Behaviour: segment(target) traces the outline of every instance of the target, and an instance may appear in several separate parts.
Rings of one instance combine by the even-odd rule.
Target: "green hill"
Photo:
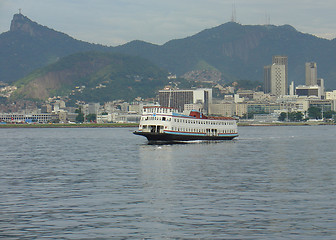
[[[167,77],[168,73],[154,65],[147,60],[137,57],[114,53],[108,53],[88,52],[74,54],[64,58],[53,64],[33,72],[26,77],[16,82],[17,90],[12,96],[13,99],[27,99],[44,100],[49,97],[58,96],[67,96],[73,101],[79,100],[89,102],[105,102],[118,99],[131,100],[138,96],[145,97],[154,97],[158,89],[162,89],[168,82]]]

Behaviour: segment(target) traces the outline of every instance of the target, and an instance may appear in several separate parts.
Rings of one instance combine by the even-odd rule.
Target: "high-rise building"
[[[272,65],[266,66],[264,68],[264,92],[274,94],[274,95],[279,97],[280,96],[287,95],[288,93],[288,63],[287,56],[273,56],[272,61]]]
[[[313,86],[317,85],[317,64],[314,62],[307,62],[305,65],[305,80],[306,86]]]
[[[276,55],[278,56],[273,56],[272,59],[272,64],[279,65],[284,65],[285,67],[284,66],[285,76],[285,81],[284,85],[286,86],[285,89],[285,95],[289,94],[288,93],[288,57],[286,56],[282,56]]]
[[[271,65],[267,65],[269,66],[264,66],[264,92],[267,93],[271,93]]]
[[[270,93],[278,97],[282,96],[287,95],[287,87],[285,77],[286,79],[285,69],[285,65],[280,65],[272,64],[274,65],[266,66],[264,68],[264,87],[265,93]]]
[[[212,89],[199,89],[195,90],[160,90],[159,93],[159,100],[160,106],[165,107],[170,107],[178,109],[181,113],[182,111],[183,113],[185,104],[202,104],[204,109],[205,113],[208,113],[209,106],[212,102]]]

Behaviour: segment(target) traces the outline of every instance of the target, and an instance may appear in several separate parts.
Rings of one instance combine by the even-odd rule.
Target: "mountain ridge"
[[[244,80],[263,81],[263,66],[271,64],[273,55],[287,55],[289,64],[289,82],[294,81],[296,85],[304,83],[305,62],[313,61],[318,63],[318,77],[324,78],[327,87],[336,89],[336,43],[336,39],[330,40],[319,38],[310,34],[300,32],[290,25],[277,26],[273,25],[244,25],[233,22],[225,23],[215,27],[206,29],[195,34],[184,38],[171,40],[161,45],[154,44],[139,40],[135,40],[119,46],[111,47],[83,42],[75,39],[66,34],[51,29],[34,22],[21,14],[15,14],[11,23],[10,31],[0,34],[0,75],[0,81],[11,83],[25,76],[30,72],[39,68],[55,62],[61,58],[78,52],[95,51],[120,53],[142,57],[171,72],[180,76],[190,71],[197,70],[204,68],[215,69],[222,73],[223,83],[241,79]]]

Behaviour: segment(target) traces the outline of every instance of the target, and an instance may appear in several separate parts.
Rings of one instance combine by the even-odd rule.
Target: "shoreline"
[[[236,124],[240,127],[249,126],[319,126],[332,125],[336,125],[335,123],[331,122],[280,122],[272,123],[250,122],[252,123],[246,122],[239,122]]]
[[[75,123],[77,124],[0,124],[0,128],[119,128],[134,127],[138,127],[138,123],[104,123],[100,124],[94,123],[85,123],[79,124]],[[243,122],[239,122],[237,123],[238,127],[259,126],[308,126],[329,125],[336,125],[335,123],[321,122],[287,122],[271,123]]]

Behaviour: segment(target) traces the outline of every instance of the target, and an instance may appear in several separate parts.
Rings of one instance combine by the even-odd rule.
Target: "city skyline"
[[[211,28],[230,21],[234,15],[235,20],[244,25],[257,25],[269,23],[275,25],[290,24],[299,31],[315,35],[323,38],[332,39],[336,37],[336,18],[334,14],[336,7],[333,1],[329,0],[319,2],[298,0],[294,2],[285,0],[280,2],[276,1],[256,0],[251,1],[243,0],[218,0],[204,1],[198,0],[192,1],[188,0],[163,2],[150,0],[138,1],[132,0],[122,1],[118,0],[112,1],[103,0],[93,1],[86,0],[82,1],[67,0],[51,1],[36,0],[32,1],[16,0],[1,0],[0,5],[0,33],[8,31],[13,14],[20,13],[41,24],[70,35],[79,40],[111,46],[115,46],[135,40],[141,40],[156,44],[163,44],[169,40],[188,37],[207,28]]]

